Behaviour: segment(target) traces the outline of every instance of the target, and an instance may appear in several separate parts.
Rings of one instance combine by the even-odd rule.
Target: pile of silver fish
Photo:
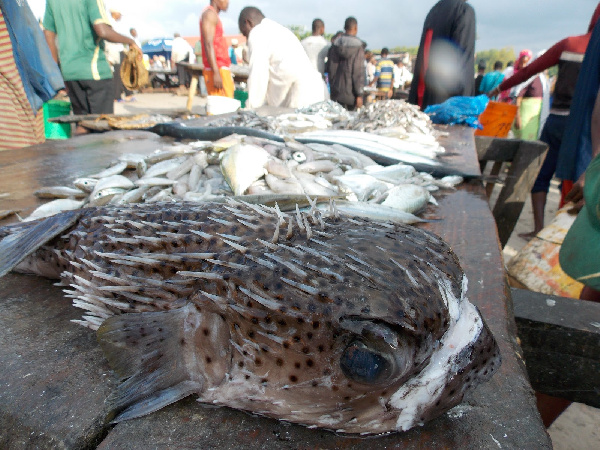
[[[240,409],[286,421],[348,433],[374,435],[407,430],[435,418],[461,402],[465,394],[490,378],[501,365],[496,342],[477,310],[466,298],[467,280],[452,249],[437,236],[411,226],[361,219],[343,219],[333,202],[323,211],[313,203],[308,211],[283,212],[279,209],[232,200],[226,204],[160,203],[86,208],[0,229],[0,276],[12,269],[59,279],[76,306],[86,311],[80,323],[95,330],[103,352],[121,382],[111,402],[111,418],[116,422],[146,415],[187,396],[196,395],[201,402]],[[191,166],[203,165],[197,154],[186,155]]]
[[[421,221],[415,214],[436,201],[431,193],[440,189],[451,189],[463,180],[459,177],[448,177],[437,179],[426,173],[419,173],[411,165],[399,164],[384,167],[373,162],[369,157],[340,145],[309,144],[305,145],[292,140],[281,143],[261,138],[233,135],[214,142],[198,141],[187,144],[177,143],[148,155],[124,154],[105,170],[74,181],[72,186],[42,188],[35,193],[40,198],[56,199],[37,208],[26,220],[32,220],[85,206],[122,205],[137,203],[175,202],[185,201],[198,202],[214,201],[230,196],[259,195],[263,198],[279,195],[337,198],[339,209],[349,214],[412,223]]]
[[[257,129],[269,132],[274,132],[273,119],[271,116],[261,116],[252,111],[241,110],[237,112],[218,119],[211,120],[205,125],[209,127],[220,127],[237,126]]]
[[[271,116],[261,116],[251,111],[240,111],[227,117],[211,121],[206,125],[212,127],[237,126],[253,128],[277,134],[292,135],[308,131],[332,129],[339,130],[353,130],[373,133],[410,140],[420,143],[424,136],[434,140],[440,133],[434,130],[432,123],[428,115],[424,113],[417,107],[402,100],[388,100],[375,102],[364,106],[355,112],[350,112],[334,101],[329,100],[296,110],[294,113]]]
[[[358,131],[373,132],[377,132],[377,130],[386,130],[401,135],[421,134],[426,135],[434,135],[435,133],[429,116],[421,111],[417,106],[408,103],[403,100],[386,100],[375,102],[364,106],[357,111],[348,127],[350,129]]]

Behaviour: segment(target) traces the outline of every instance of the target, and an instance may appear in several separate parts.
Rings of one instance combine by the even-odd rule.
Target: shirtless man
[[[203,50],[202,57],[204,67],[203,71],[208,95],[215,95],[233,98],[234,92],[234,85],[232,76],[230,70],[231,63],[228,52],[228,47],[223,34],[223,27],[218,15],[222,11],[227,11],[229,4],[229,0],[211,0],[210,5],[205,8],[201,16],[200,23],[200,32]]]

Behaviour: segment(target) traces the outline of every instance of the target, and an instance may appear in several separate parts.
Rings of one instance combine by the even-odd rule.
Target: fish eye
[[[293,153],[292,157],[295,161],[299,163],[303,163],[306,162],[307,158],[305,154],[304,153],[300,151],[297,151]]]
[[[351,344],[347,346],[342,355],[340,361],[340,366],[345,376],[353,381],[364,384],[379,384],[388,380],[393,374],[393,365],[389,359],[380,352],[369,347],[359,340],[355,340]]]

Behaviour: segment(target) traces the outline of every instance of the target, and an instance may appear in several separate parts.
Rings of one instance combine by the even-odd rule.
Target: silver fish
[[[260,147],[248,144],[236,144],[223,152],[221,159],[221,170],[225,178],[235,195],[242,195],[251,184],[265,175],[265,167],[270,157],[269,153]]]
[[[98,173],[88,176],[91,178],[101,179],[121,174],[125,170],[128,168],[128,163],[124,161],[119,161],[119,162],[108,168]]]
[[[266,183],[270,189],[275,193],[297,195],[304,194],[305,192],[302,186],[295,178],[282,179],[270,174],[266,174],[265,179]],[[256,189],[252,190],[256,192]]]
[[[77,188],[84,191],[85,192],[91,193],[94,189],[95,186],[98,182],[98,180],[93,178],[87,177],[83,177],[85,178],[78,178],[74,180],[73,185]]]
[[[146,178],[141,178],[135,181],[134,186],[164,186],[176,184],[176,180],[172,180],[167,178],[155,177],[144,177]]]
[[[95,184],[94,189],[91,194],[92,199],[97,193],[106,189],[114,188],[121,189],[130,189],[134,187],[134,183],[127,178],[121,175],[114,175],[106,178],[100,179],[96,185]]]
[[[84,201],[77,200],[71,199],[58,199],[44,204],[35,209],[24,221],[27,222],[42,218],[48,217],[59,213],[63,211],[73,210],[80,208],[84,205]]]
[[[47,187],[41,188],[35,191],[34,195],[39,198],[50,198],[54,199],[59,198],[71,198],[80,199],[84,198],[88,195],[86,192],[79,189],[67,186],[58,186],[54,187]]]
[[[382,202],[382,206],[386,206],[400,210],[409,213],[414,214],[422,210],[432,199],[432,197],[429,191],[423,187],[409,184],[401,184],[390,189],[387,194],[387,198]]]
[[[114,197],[124,194],[126,191],[126,189],[115,187],[109,187],[99,190],[95,190],[89,198],[89,206],[102,206],[106,205],[113,200]],[[117,200],[114,201],[117,202]]]
[[[159,177],[165,175],[172,170],[176,169],[183,163],[187,160],[187,157],[178,156],[171,159],[167,159],[159,162],[147,168],[142,178],[150,178]]]
[[[456,257],[441,239],[423,230],[397,224],[340,218],[333,203],[324,215],[313,207],[307,212],[284,213],[275,208],[232,201],[227,204],[160,204],[137,207],[106,207],[67,212],[40,222],[0,228],[0,276],[12,268],[60,279],[77,307],[87,311],[79,323],[96,330],[104,354],[122,382],[111,405],[116,422],[145,415],[194,393],[204,403],[233,407],[288,421],[347,433],[376,434],[407,430],[436,417],[461,402],[463,396],[481,382],[488,380],[501,364],[495,340],[476,309],[466,298],[467,281]]]
[[[119,161],[127,163],[127,168],[130,169],[136,169],[138,164],[139,163],[145,160],[146,156],[146,155],[132,153],[128,153],[120,156],[118,157]]]
[[[395,208],[373,203],[350,201],[340,201],[335,204],[338,212],[349,217],[358,217],[381,221],[387,221],[402,224],[413,224],[426,221],[410,213],[408,213]],[[319,209],[326,209],[325,205],[318,205]]]

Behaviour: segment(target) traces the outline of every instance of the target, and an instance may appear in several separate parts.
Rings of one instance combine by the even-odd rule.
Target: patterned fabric
[[[15,149],[44,142],[44,128],[43,115],[39,114],[35,117],[25,92],[24,87],[13,56],[13,48],[3,14],[0,9],[0,150]]]
[[[388,91],[392,88],[394,68],[394,64],[391,60],[387,59],[383,59],[378,62],[376,69],[375,77],[378,77],[377,84],[377,88],[382,91]]]

